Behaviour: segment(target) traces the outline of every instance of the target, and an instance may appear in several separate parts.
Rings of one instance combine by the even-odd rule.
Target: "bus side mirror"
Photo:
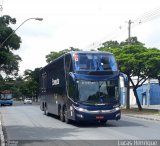
[[[124,86],[127,87],[128,85],[128,78],[126,74],[120,72],[120,77],[122,77],[124,81]]]
[[[76,81],[74,73],[70,72],[69,71],[69,76],[74,80],[72,81]]]

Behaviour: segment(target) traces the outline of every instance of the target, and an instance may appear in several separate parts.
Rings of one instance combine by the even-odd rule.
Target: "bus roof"
[[[49,63],[45,66],[40,69],[42,70],[47,67],[51,65],[52,63],[58,61],[61,57],[62,59],[64,55],[69,54],[73,55],[74,54],[85,54],[83,53],[90,54],[101,54],[112,55],[114,54],[110,52],[96,51],[72,51],[68,52],[55,59]]]
[[[85,54],[83,53],[90,54],[103,54],[112,55],[114,54],[109,52],[95,51],[70,51],[72,52],[68,52],[68,53],[73,54],[77,53],[78,54]],[[67,53],[66,53],[66,54],[67,54]]]

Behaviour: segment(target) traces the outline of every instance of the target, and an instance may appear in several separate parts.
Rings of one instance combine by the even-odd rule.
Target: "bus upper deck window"
[[[111,68],[112,68],[112,71],[117,71],[118,70],[117,67],[116,61],[114,57],[115,56],[110,56],[109,60]]]
[[[86,55],[81,55],[79,59],[79,65],[80,69],[87,69],[87,61],[88,59]]]
[[[104,57],[106,58],[102,57],[101,61],[101,65],[102,65],[104,70],[108,70],[111,69],[110,64],[108,58]]]

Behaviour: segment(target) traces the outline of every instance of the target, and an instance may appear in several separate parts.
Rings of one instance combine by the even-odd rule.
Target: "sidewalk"
[[[126,116],[138,118],[149,120],[151,120],[160,121],[160,105],[152,105],[146,106],[148,105],[144,105],[141,107],[149,112],[143,112],[143,110],[141,111],[131,110],[133,111],[128,110],[128,111],[123,109],[125,109],[126,108],[122,107],[122,114]],[[134,109],[138,108],[137,105],[133,105],[135,106],[131,106],[131,108],[136,108]]]
[[[159,110],[160,112],[160,105],[142,105],[143,110],[144,109],[148,109]],[[138,106],[136,105],[131,105],[131,108],[138,108]]]

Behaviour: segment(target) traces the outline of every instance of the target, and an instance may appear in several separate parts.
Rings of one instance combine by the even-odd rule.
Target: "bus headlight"
[[[115,105],[113,107],[116,111],[120,110],[120,108],[119,104]]]
[[[116,108],[120,106],[121,105],[117,104],[112,107],[115,108]]]
[[[115,109],[116,111],[120,110],[120,107],[116,107]]]
[[[74,106],[72,106],[76,109],[75,110],[82,112],[87,112],[89,110],[86,109]]]

